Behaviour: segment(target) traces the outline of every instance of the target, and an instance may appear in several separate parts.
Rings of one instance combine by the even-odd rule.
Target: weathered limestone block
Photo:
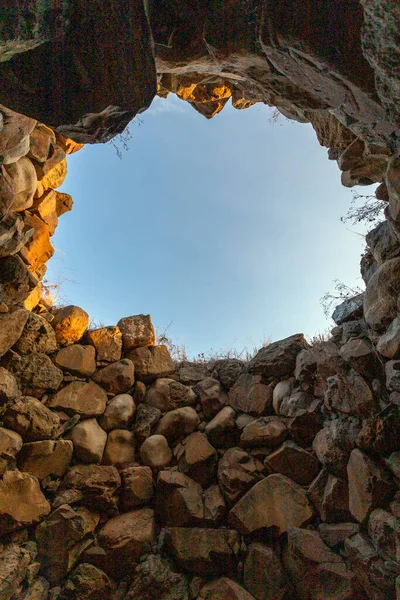
[[[29,209],[32,205],[37,186],[37,175],[33,163],[25,155],[16,162],[6,165],[5,168],[9,176],[13,182],[14,198],[10,208],[14,212],[18,212]]]
[[[148,389],[145,400],[146,404],[157,408],[164,412],[169,411],[186,406],[194,405],[196,397],[191,387],[186,386],[172,379],[164,378],[158,378]]]
[[[19,394],[19,390],[17,382],[15,378],[9,371],[2,367],[0,367],[0,405],[6,404],[7,402],[15,400]]]
[[[117,325],[122,333],[123,347],[124,352],[126,353],[136,348],[144,346],[154,346],[155,342],[155,335],[153,326],[150,315],[140,315],[126,317],[120,320]]]
[[[143,346],[129,351],[127,357],[134,363],[136,376],[138,379],[147,383],[159,378],[165,378],[173,374],[175,370],[175,365],[171,358],[168,348],[164,345],[159,345],[155,346]]]
[[[176,442],[193,432],[197,427],[200,421],[199,417],[196,412],[192,407],[187,406],[170,411],[162,417],[157,426],[156,431],[157,434],[164,435],[170,443]]]
[[[75,375],[83,377],[91,377],[96,370],[95,355],[95,349],[91,346],[86,346],[76,344],[60,349],[53,360],[56,365],[63,370]]]
[[[304,450],[292,441],[285,441],[282,446],[266,457],[265,462],[274,472],[283,474],[300,485],[307,486],[312,482],[320,469],[321,465],[314,455]]]
[[[336,410],[344,416],[350,415],[361,418],[365,418],[377,410],[377,404],[371,389],[363,377],[355,373],[345,376],[338,375],[329,377],[327,381],[328,385],[324,400],[326,406],[332,410]]]
[[[283,377],[292,373],[295,369],[297,355],[301,350],[309,348],[303,334],[297,334],[271,344],[261,349],[255,357],[249,362],[249,372],[262,375],[265,377],[271,376],[278,377]]]
[[[262,383],[262,378],[258,375],[249,375],[245,374],[240,376],[229,392],[229,404],[235,411],[239,411],[256,416],[271,414],[272,410],[272,404],[273,384],[268,386]]]
[[[125,394],[121,394],[116,396],[108,403],[100,422],[101,427],[107,432],[113,429],[120,429],[129,428],[133,421],[136,410],[136,406],[132,396]]]
[[[5,164],[10,164],[16,162],[28,153],[30,142],[30,135],[33,131],[36,125],[36,121],[21,114],[15,112],[1,105],[0,110],[1,116],[0,121],[2,124],[0,142],[0,163]]]
[[[349,504],[350,510],[354,518],[359,522],[363,522],[370,512],[376,508],[384,506],[394,490],[393,484],[384,468],[379,464],[363,453],[359,449],[354,449],[351,453],[347,469],[348,473],[349,487]]]
[[[47,440],[28,443],[24,444],[21,451],[18,455],[18,467],[21,471],[29,473],[38,479],[41,480],[50,475],[57,477],[62,477],[65,473],[72,459],[73,449],[72,441],[66,440],[53,441]]]
[[[169,527],[165,531],[166,546],[178,567],[187,572],[203,576],[210,576],[221,574],[234,575],[236,570],[237,558],[240,548],[240,536],[236,531],[225,529],[212,529]]]
[[[58,310],[55,315],[52,325],[56,334],[57,342],[62,346],[70,345],[80,341],[89,324],[89,315],[81,308],[74,306],[67,306]]]
[[[32,290],[37,286],[38,282],[34,275],[30,272],[25,264],[17,254],[13,256],[9,256],[0,260],[0,288],[1,300],[10,308],[24,301],[29,295]],[[10,318],[10,315],[0,315],[1,318]],[[8,335],[4,331],[3,336]],[[14,338],[16,342],[19,336]]]
[[[287,429],[285,425],[278,417],[270,416],[257,419],[245,427],[240,438],[240,447],[249,448],[264,446],[270,448],[275,448],[281,445],[287,436]]]
[[[220,381],[225,389],[228,390],[232,387],[240,375],[243,373],[245,366],[243,362],[237,359],[222,359],[216,361],[213,366],[216,372],[218,380]]]
[[[26,226],[33,229],[33,235],[27,242],[20,252],[22,257],[32,271],[36,271],[46,263],[54,254],[54,249],[50,241],[50,235],[48,226],[43,220],[36,215],[27,215],[24,220]]]
[[[331,548],[335,548],[339,546],[349,537],[359,532],[359,525],[351,522],[345,523],[332,524],[328,524],[322,523],[318,526],[318,530],[321,537],[325,544]]]
[[[270,547],[254,541],[249,547],[244,565],[244,583],[247,590],[258,600],[283,600],[290,590],[291,586],[287,576],[279,559],[275,552]]]
[[[173,455],[166,438],[162,435],[152,435],[145,440],[141,446],[140,451],[140,456],[143,464],[152,468],[162,468],[167,466],[171,462]]]
[[[211,444],[216,448],[228,448],[233,445],[236,445],[236,442],[239,435],[235,420],[236,412],[229,406],[224,406],[205,427],[205,432]]]
[[[240,448],[229,448],[220,459],[218,463],[218,482],[224,496],[231,505],[241,498],[262,476],[259,471],[253,457],[244,450]]]
[[[370,515],[368,523],[368,533],[377,551],[387,560],[395,562],[400,560],[400,521],[391,513],[382,509],[375,509]]]
[[[187,527],[199,525],[204,516],[204,509],[202,497],[202,489],[200,485],[182,473],[170,471],[161,471],[158,476],[156,490],[156,511],[157,515],[164,523],[174,527]]]
[[[150,554],[135,569],[132,582],[126,600],[134,600],[138,598],[142,600],[153,600],[155,592],[158,597],[173,600],[189,600],[189,587],[187,579],[184,575],[176,572],[168,560],[157,555]]]
[[[92,379],[109,393],[114,394],[120,394],[129,391],[134,382],[134,365],[131,360],[125,358],[121,360],[110,364],[98,371],[93,375]]]
[[[398,358],[400,350],[400,316],[397,316],[390,324],[386,332],[379,339],[377,345],[377,351],[383,356],[390,359]]]
[[[0,258],[13,255],[20,251],[33,235],[33,229],[27,225],[21,217],[21,216],[15,213],[10,213],[0,224]]]
[[[28,549],[21,546],[16,543],[1,544],[0,551],[0,597],[6,600],[13,597],[14,594],[18,593],[21,584],[26,575],[27,569],[31,560],[30,554]]]
[[[29,152],[26,153],[28,157],[40,163],[44,163],[48,158],[53,146],[56,144],[56,137],[53,131],[42,123],[37,123],[35,127],[30,133],[29,146]]]
[[[319,461],[326,469],[339,477],[345,477],[347,464],[352,450],[355,446],[355,441],[360,431],[360,427],[356,421],[350,419],[344,420],[336,419],[329,424],[329,426],[322,429],[318,432],[313,442],[313,449]]]
[[[100,328],[91,330],[86,333],[87,343],[88,343],[94,346],[97,354],[97,360],[107,362],[115,362],[121,360],[122,346],[122,335],[118,327],[114,326]]]
[[[108,434],[103,456],[102,463],[106,465],[112,465],[118,468],[124,468],[132,464],[135,459],[135,445],[134,432],[123,429],[114,429]]]
[[[38,545],[39,557],[42,572],[52,585],[57,585],[67,576],[69,572],[74,566],[87,545],[91,543],[89,539],[84,540],[86,533],[86,525],[84,517],[65,503],[57,509],[45,520],[36,528],[35,538]]]
[[[154,541],[155,530],[154,513],[150,508],[140,508],[110,519],[100,530],[98,534],[98,539],[100,546],[106,551],[106,572],[111,576],[118,579],[124,576],[129,575],[141,556],[150,552]]]
[[[112,466],[103,466],[91,464],[89,465],[76,465],[70,468],[64,478],[63,483],[66,489],[73,489],[81,491],[83,504],[89,508],[103,512],[107,512],[116,508],[118,503],[118,499],[117,494],[121,484],[120,477],[116,468]]]
[[[218,380],[208,377],[199,381],[195,387],[195,391],[200,400],[201,405],[204,416],[207,420],[212,418],[218,414],[228,402],[228,397],[225,391],[222,389],[221,384]]]
[[[205,435],[200,432],[194,432],[181,442],[180,446],[175,449],[175,456],[178,463],[179,471],[189,476],[202,486],[206,487],[207,485],[215,475],[217,463],[217,453],[214,447],[208,441]]]
[[[44,318],[34,313],[29,313],[29,315],[24,328],[18,341],[14,346],[14,350],[20,354],[43,353],[48,355],[57,350],[57,344],[54,331],[49,322]]]
[[[57,163],[45,174],[39,179],[38,177],[37,188],[35,195],[37,197],[41,197],[46,191],[50,189],[54,189],[60,187],[64,181],[67,174],[67,162],[65,158]]]
[[[136,420],[135,425],[135,434],[139,442],[143,442],[146,438],[150,436],[152,432],[155,428],[157,424],[160,420],[162,414],[160,410],[154,407],[149,406],[145,404],[139,404],[137,408]]]
[[[329,523],[338,523],[350,520],[352,516],[349,509],[349,492],[347,480],[344,478],[339,478],[333,475],[326,470],[322,470],[315,480],[310,486],[308,492],[308,496],[319,514],[322,521]]]
[[[397,315],[397,301],[400,288],[400,278],[399,274],[400,258],[394,258],[383,263],[369,281],[365,294],[364,301],[364,311],[365,319],[369,326],[378,331],[383,331]]]
[[[23,443],[22,437],[17,433],[11,430],[1,427],[0,430],[0,475],[3,475],[7,469],[14,467],[16,463],[15,457],[21,450]]]
[[[292,527],[299,527],[308,522],[313,514],[312,507],[303,488],[288,478],[280,474],[272,474],[253,486],[231,510],[229,514],[229,522],[243,534],[249,534],[265,527],[276,527],[280,534]]]
[[[365,536],[359,533],[345,539],[344,545],[349,564],[354,571],[369,600],[382,600],[382,598],[394,598],[395,594],[395,580],[396,574],[389,564],[379,557],[370,540]]]
[[[50,505],[41,491],[38,480],[30,474],[17,471],[7,471],[0,482],[0,535],[4,536],[10,532],[20,528],[25,527],[38,522],[45,516],[50,513]]]
[[[304,529],[293,528],[288,531],[288,547],[285,553],[285,566],[291,577],[301,598],[307,598],[307,600],[320,600],[345,598],[349,600],[363,599],[364,595],[360,589],[355,575],[346,565],[343,559],[326,546],[317,532]]]
[[[85,417],[93,417],[102,415],[106,408],[107,396],[105,391],[94,382],[87,383],[78,381],[74,381],[60,390],[48,403],[49,408],[62,410],[73,414],[77,413]]]
[[[201,589],[201,600],[219,600],[223,598],[234,600],[254,600],[254,596],[250,594],[235,581],[226,577],[222,577],[204,585]]]
[[[55,392],[60,386],[63,380],[63,374],[61,370],[57,368],[46,354],[31,354],[19,356],[15,353],[7,362],[7,367],[11,373],[15,376],[23,393],[27,395],[31,395],[39,398],[45,393]]]
[[[84,463],[99,463],[102,459],[107,440],[107,433],[101,428],[96,419],[92,418],[93,419],[86,419],[78,423],[71,431],[68,438],[73,442],[74,452],[78,460]]]
[[[151,468],[146,466],[135,466],[133,467],[129,467],[121,471],[122,488],[121,491],[121,504],[124,511],[128,511],[141,505],[146,504],[151,501],[154,491],[152,472]]]
[[[112,585],[107,575],[95,566],[88,563],[81,563],[70,575],[62,590],[62,598],[66,600],[78,600],[82,598],[86,598],[92,600],[109,600],[112,593]]]
[[[22,396],[13,404],[9,406],[3,416],[3,421],[6,426],[20,434],[25,442],[29,442],[50,439],[57,434],[60,424],[60,418],[52,411],[35,398],[27,396]]]

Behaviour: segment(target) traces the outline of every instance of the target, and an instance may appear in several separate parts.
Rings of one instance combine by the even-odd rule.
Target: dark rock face
[[[148,107],[156,92],[156,77],[149,25],[142,2],[119,2],[110,0],[96,5],[84,2],[64,2],[66,9],[62,10],[53,1],[53,19],[59,27],[47,27],[31,40],[19,45],[17,16],[10,13],[10,20],[15,24],[14,52],[8,54],[9,60],[0,63],[0,77],[3,82],[1,96],[4,103],[22,113],[29,113],[52,127],[56,127],[63,134],[85,143],[103,142],[120,133],[135,115]],[[32,12],[32,19],[43,24],[46,20],[39,17],[41,6]]]
[[[156,92],[156,69],[161,93],[175,92],[208,119],[219,113],[231,96],[234,107],[240,109],[259,101],[276,106],[286,115],[299,121],[313,123],[320,138],[332,145],[331,157],[336,158],[338,143],[320,126],[325,117],[331,122],[330,131],[340,128],[350,144],[352,135],[380,146],[388,144],[396,148],[398,137],[400,88],[398,82],[399,45],[397,37],[399,10],[395,0],[342,0],[339,4],[331,0],[294,0],[279,4],[271,0],[216,0],[210,3],[197,0],[119,2],[108,0],[98,6],[82,2],[64,2],[61,7],[55,2],[35,4],[27,17],[6,4],[5,42],[0,46],[1,58],[2,102],[20,112],[39,119],[78,141],[89,143],[106,141],[121,131],[135,115],[148,107]]]

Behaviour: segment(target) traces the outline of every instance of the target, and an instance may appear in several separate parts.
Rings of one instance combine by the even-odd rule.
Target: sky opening
[[[209,122],[188,104],[171,95],[166,99],[155,98],[151,108],[130,126],[131,139],[126,140],[128,151],[117,141],[118,152],[113,144],[89,146],[68,158],[68,175],[61,190],[73,195],[74,205],[72,212],[62,216],[53,241],[56,251],[49,264],[47,280],[61,283],[61,302],[76,304],[87,310],[96,324],[113,325],[123,316],[149,312],[160,332],[169,326],[167,335],[185,348],[191,358],[203,352],[259,347],[267,340],[277,340],[301,331],[310,337],[330,328],[334,322],[325,318],[319,301],[323,294],[334,288],[333,279],[339,279],[351,287],[364,286],[359,272],[359,261],[365,245],[366,225],[344,225],[339,221],[351,205],[352,191],[340,185],[340,172],[335,161],[328,161],[327,149],[320,147],[312,127],[282,118],[274,122],[269,108],[261,104],[239,112],[230,105]],[[358,189],[362,193],[371,193],[373,187]]]

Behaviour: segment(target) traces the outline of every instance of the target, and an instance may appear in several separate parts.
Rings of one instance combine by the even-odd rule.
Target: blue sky
[[[327,149],[320,147],[311,126],[280,119],[279,123],[271,123],[271,109],[261,104],[240,112],[229,106],[209,122],[186,103],[171,95],[165,100],[156,98],[151,108],[141,116],[141,123],[132,124],[128,151],[122,150],[121,160],[111,144],[90,146],[69,157],[67,177],[62,189],[74,197],[73,211],[61,217],[53,242],[57,252],[50,262],[47,279],[62,282],[64,301],[82,306],[95,321],[110,325],[130,314],[150,313],[156,326],[162,330],[171,322],[167,335],[185,345],[191,357],[203,351],[260,346],[266,338],[276,340],[301,331],[310,336],[331,326],[332,322],[325,319],[319,301],[324,292],[333,289],[333,279],[337,278],[352,286],[362,285],[359,270],[359,257],[364,248],[363,227],[344,226],[339,220],[349,207],[352,191],[341,186],[339,170],[335,162],[327,160]]]

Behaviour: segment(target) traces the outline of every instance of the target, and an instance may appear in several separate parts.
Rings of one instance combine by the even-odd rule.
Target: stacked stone
[[[184,600],[271,600],[368,599],[395,598],[395,583],[399,573],[400,531],[399,385],[392,362],[375,350],[376,340],[362,315],[361,298],[342,305],[334,314],[338,323],[331,340],[310,346],[301,333],[266,346],[248,363],[230,359],[201,363],[174,364],[165,345],[155,345],[154,329],[148,314],[122,318],[116,326],[88,330],[89,316],[73,305],[40,315],[31,312],[11,350],[3,347],[0,371],[1,426],[0,433],[0,533],[2,537],[0,560],[0,597],[5,599],[66,600],[86,598]],[[370,315],[371,293],[366,290],[366,315]],[[399,356],[400,343],[398,339],[393,356]],[[377,346],[382,351],[382,335]]]
[[[67,172],[66,154],[76,151],[83,146],[55,134],[52,130],[32,119],[14,112],[0,105],[0,320],[0,346],[5,343],[2,337],[5,331],[18,328],[29,313],[20,311],[14,314],[14,307],[23,304],[30,309],[34,308],[40,300],[41,292],[40,282],[46,271],[45,264],[54,253],[50,238],[54,233],[60,216],[72,208],[72,198],[67,194],[55,191],[63,182]]]

